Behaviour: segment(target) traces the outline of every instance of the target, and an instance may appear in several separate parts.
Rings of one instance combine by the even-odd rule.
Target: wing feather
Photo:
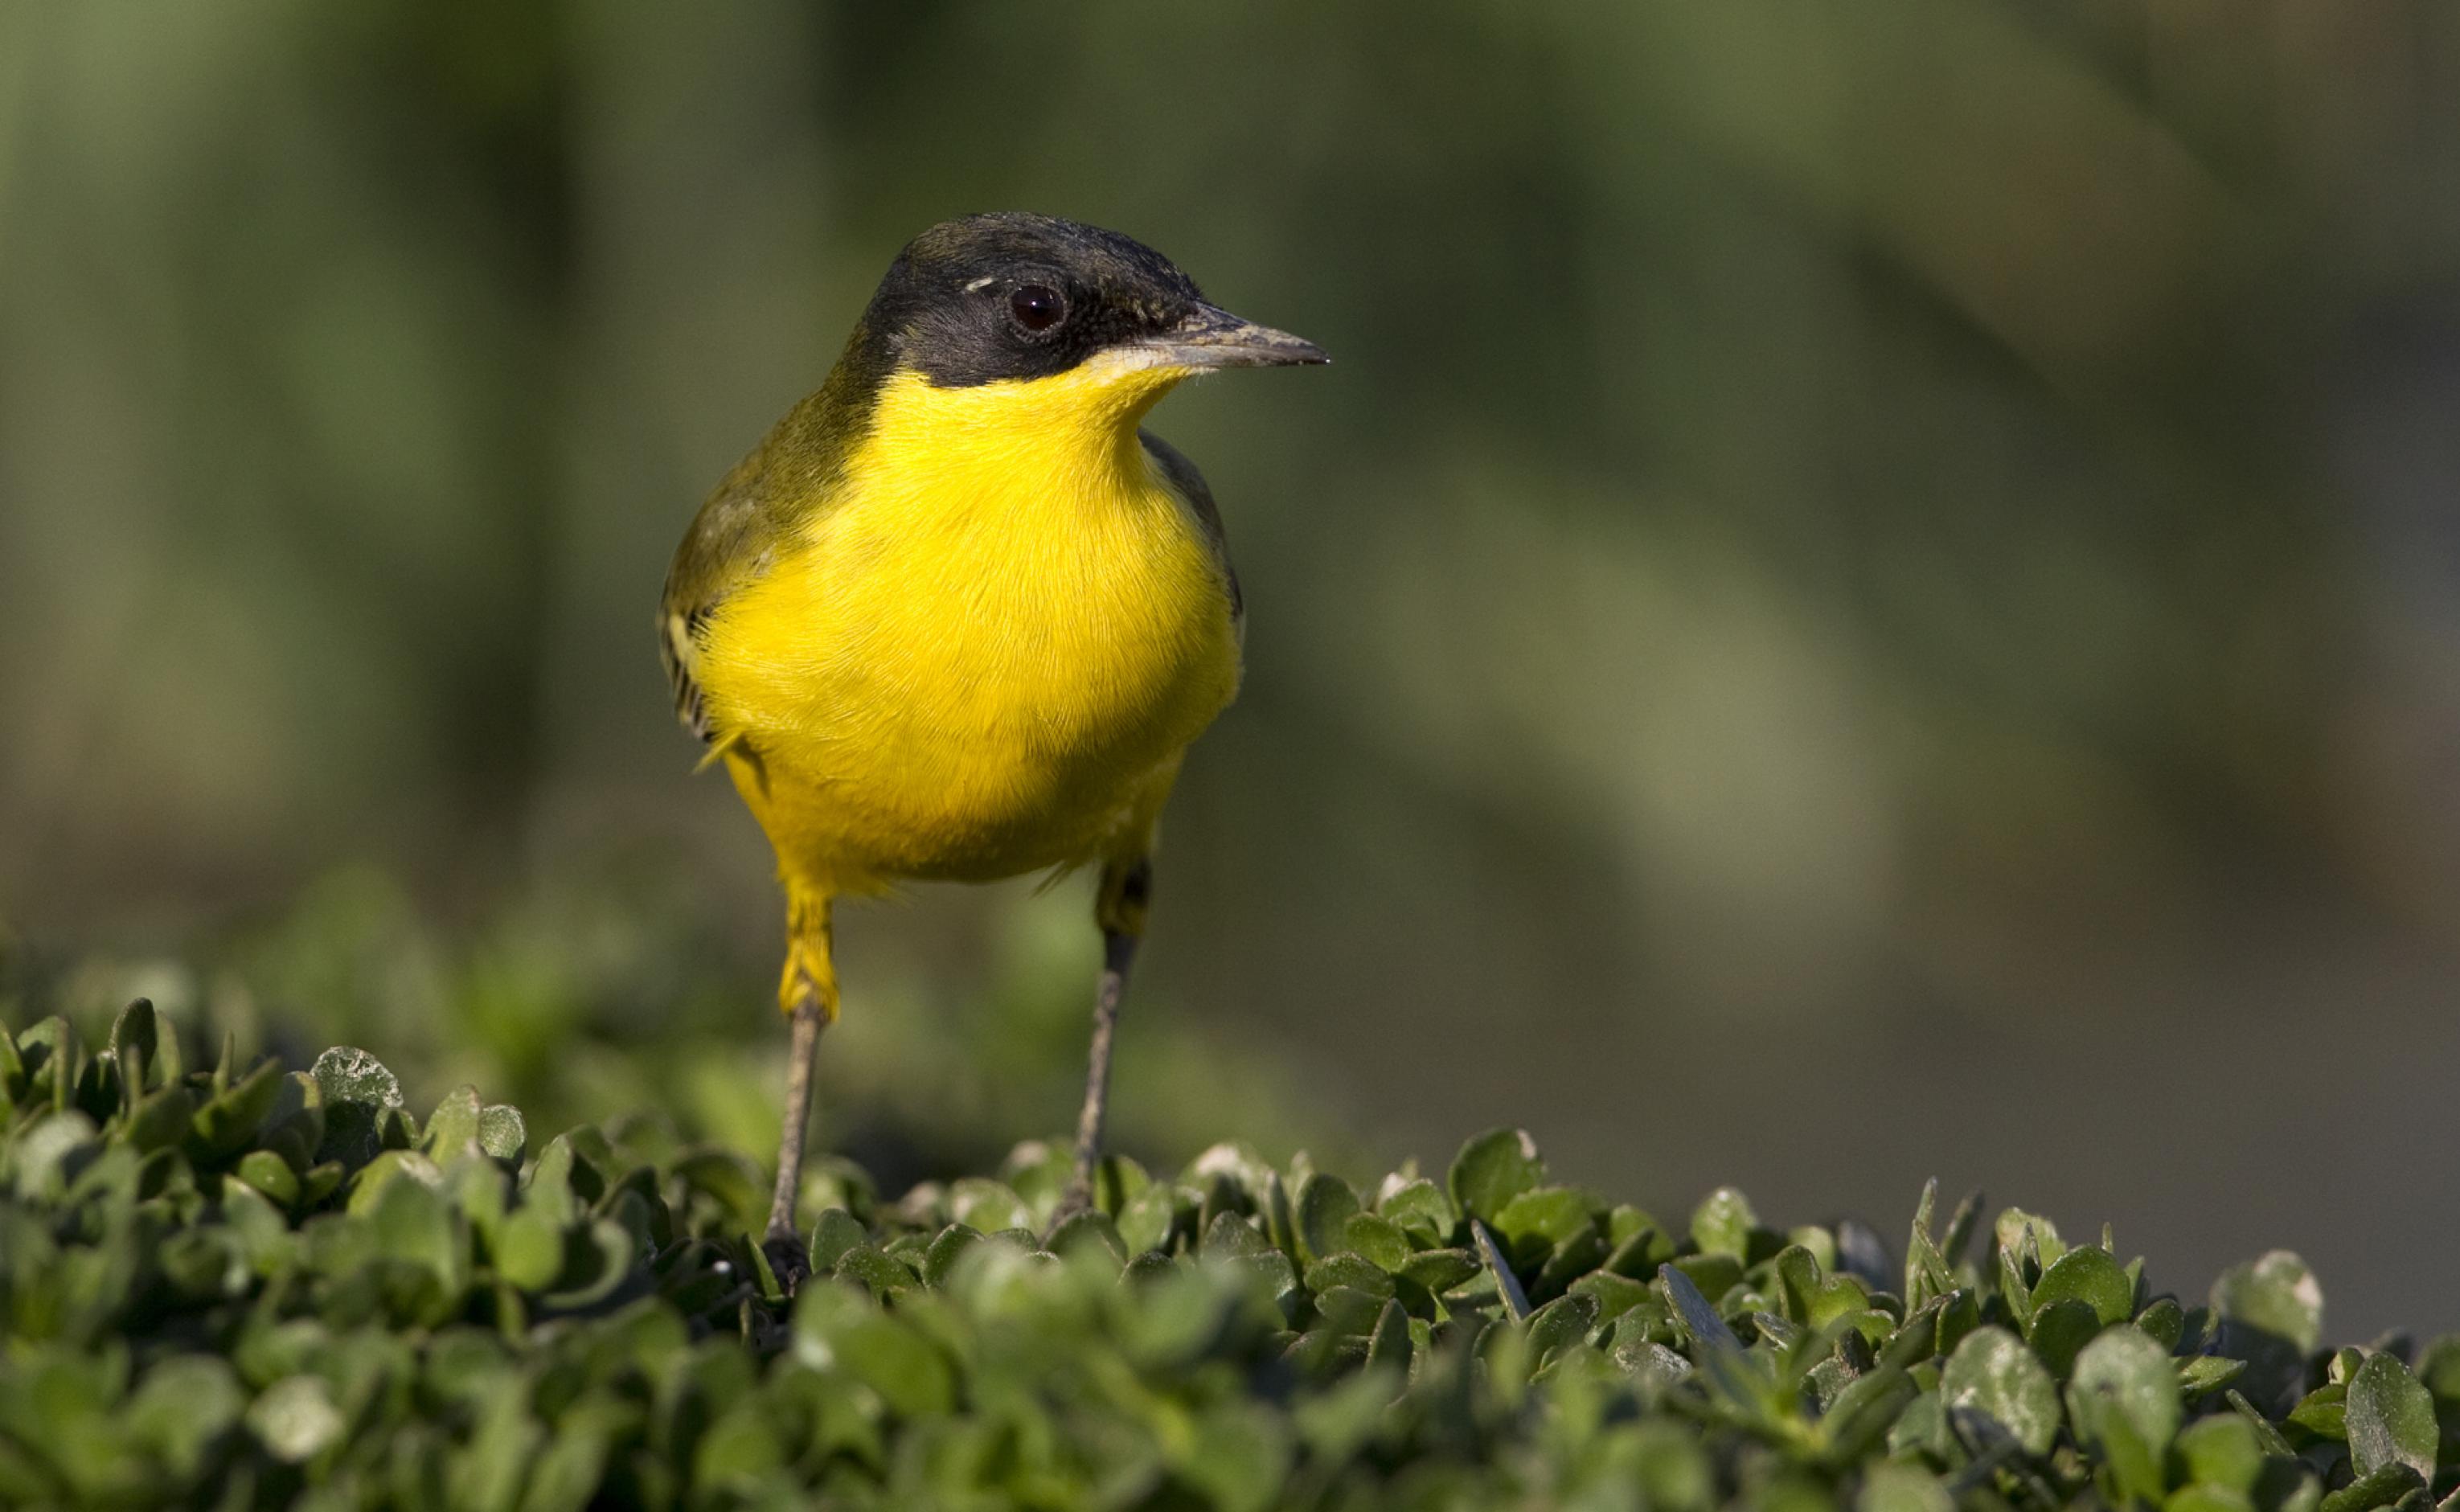
[[[815,513],[828,506],[853,437],[860,432],[868,402],[853,396],[865,392],[864,373],[853,360],[865,339],[859,327],[844,359],[822,387],[792,409],[757,449],[731,471],[701,507],[674,554],[657,620],[660,649],[679,720],[710,748],[703,765],[740,742],[740,732],[724,731],[708,702],[699,670],[711,624],[732,595],[766,572],[780,543],[796,535]]]

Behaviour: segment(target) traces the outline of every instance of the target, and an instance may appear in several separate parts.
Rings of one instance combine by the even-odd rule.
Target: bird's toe
[[[807,1247],[801,1236],[791,1228],[773,1228],[763,1241],[763,1251],[785,1295],[793,1297],[813,1273]]]

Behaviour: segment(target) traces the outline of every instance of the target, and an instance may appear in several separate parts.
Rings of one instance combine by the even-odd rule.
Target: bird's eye
[[[1009,302],[1012,317],[1026,331],[1037,333],[1049,330],[1066,317],[1068,304],[1060,291],[1046,285],[1030,284],[1019,287],[1010,295]]]

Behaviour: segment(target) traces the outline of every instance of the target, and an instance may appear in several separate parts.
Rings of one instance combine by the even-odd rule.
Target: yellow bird
[[[1098,863],[1095,918],[1106,941],[1068,1210],[1087,1203],[1101,1142],[1114,1020],[1146,913],[1155,826],[1189,745],[1230,701],[1240,684],[1241,605],[1215,502],[1195,466],[1139,424],[1171,388],[1210,369],[1327,362],[1313,343],[1229,315],[1162,255],[1120,234],[1050,217],[1001,212],[950,221],[922,232],[897,256],[822,387],[793,409],[704,503],[676,552],[660,610],[660,643],[681,717],[723,764],[774,849],[786,903],[788,946],[778,1002],[791,1022],[790,1080],[767,1240],[791,1270],[804,1265],[795,1217],[816,1043],[839,1008],[830,946],[832,904],[916,880],[984,881]]]

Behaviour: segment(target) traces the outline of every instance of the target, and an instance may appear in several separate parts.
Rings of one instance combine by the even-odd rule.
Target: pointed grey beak
[[[1217,307],[1202,304],[1169,331],[1151,338],[1150,345],[1168,364],[1197,369],[1325,364],[1331,360],[1322,348],[1295,335],[1245,320]]]

